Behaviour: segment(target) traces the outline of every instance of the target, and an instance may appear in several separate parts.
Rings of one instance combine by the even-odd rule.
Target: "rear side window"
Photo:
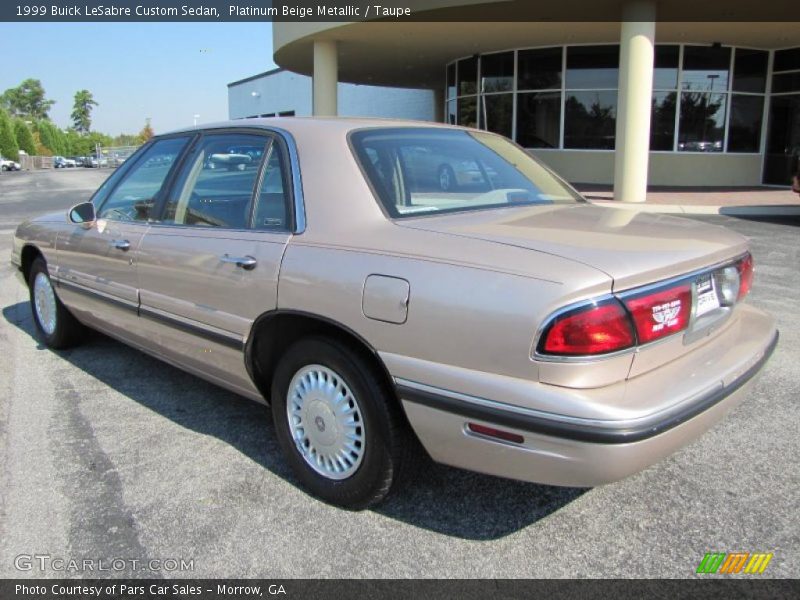
[[[167,203],[164,218],[164,223],[200,227],[216,227],[236,229],[248,229],[253,208],[252,201],[261,163],[271,143],[271,137],[242,134],[221,134],[205,136],[193,150],[182,171]]]
[[[274,142],[269,149],[259,193],[259,198],[254,212],[252,225],[254,229],[265,230],[284,230],[289,228],[289,221],[288,172],[284,163],[284,157],[278,144]]]
[[[350,138],[357,157],[380,201],[390,216],[397,218],[426,214],[523,205],[583,202],[580,196],[519,147],[499,136],[478,132],[432,128],[389,128],[355,131]]]
[[[120,182],[98,209],[98,218],[127,221],[146,221],[151,218],[156,199],[163,186],[174,163],[188,142],[188,137],[160,139],[150,146],[136,163],[124,176]],[[98,194],[103,192],[102,187]]]

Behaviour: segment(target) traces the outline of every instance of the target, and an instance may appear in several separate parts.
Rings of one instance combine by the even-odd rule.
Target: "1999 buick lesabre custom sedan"
[[[477,130],[398,121],[290,118],[240,121],[180,131],[154,138],[113,173],[87,203],[19,225],[11,256],[29,290],[35,324],[45,344],[58,349],[78,342],[84,327],[94,328],[250,399],[270,404],[280,445],[301,483],[324,500],[350,508],[366,508],[384,498],[420,443],[435,461],[490,474],[556,485],[591,486],[614,481],[645,468],[699,436],[738,403],[778,341],[773,318],[742,302],[751,287],[754,264],[745,239],[723,228],[692,221],[593,206],[540,163],[503,137]],[[209,157],[233,152],[260,157],[242,169],[208,169]],[[468,164],[470,177],[452,176],[443,190],[439,173]]]

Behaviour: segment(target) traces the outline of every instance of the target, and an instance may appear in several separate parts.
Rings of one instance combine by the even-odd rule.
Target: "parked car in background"
[[[53,164],[54,168],[72,168],[76,167],[76,161],[71,158],[66,158],[62,156],[53,156]]]
[[[182,130],[152,139],[110,176],[88,202],[20,224],[14,234],[11,261],[27,287],[36,331],[47,347],[63,348],[81,341],[84,327],[92,327],[248,398],[271,405],[276,440],[300,482],[327,502],[360,509],[381,501],[412,462],[420,443],[435,461],[479,472],[554,485],[588,487],[618,480],[646,468],[700,436],[741,401],[778,342],[774,318],[745,302],[753,280],[753,261],[746,238],[724,228],[690,220],[595,206],[525,151],[497,134],[459,127],[388,120],[271,118]],[[483,179],[446,192],[432,176],[442,164],[477,171]],[[257,156],[257,167],[222,173],[206,170],[206,157]]]
[[[206,163],[206,167],[210,169],[223,168],[230,170],[243,170],[249,165],[253,164],[253,156],[249,153],[244,152],[240,149],[236,148],[232,148],[224,153],[215,153],[210,155]]]
[[[90,155],[92,156],[85,157],[83,161],[83,166],[89,168],[93,168],[108,167],[108,159],[104,157],[99,158],[94,155]]]
[[[9,159],[6,159],[0,156],[0,170],[5,171],[20,171],[21,167],[20,163]]]

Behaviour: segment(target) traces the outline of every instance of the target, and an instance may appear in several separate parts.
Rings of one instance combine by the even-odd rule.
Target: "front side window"
[[[135,165],[124,177],[98,209],[98,218],[126,221],[146,221],[151,218],[157,197],[160,192],[175,161],[188,142],[188,137],[160,139],[147,149]]]
[[[167,202],[164,223],[202,227],[217,227],[237,229],[244,229],[249,226],[253,195],[262,159],[272,139],[264,136],[240,134],[207,135],[196,146],[189,157]]]
[[[487,133],[425,128],[363,129],[352,134],[353,146],[357,157],[381,203],[392,217],[399,218],[427,214],[526,205],[581,202],[579,196],[523,150],[501,137]]]

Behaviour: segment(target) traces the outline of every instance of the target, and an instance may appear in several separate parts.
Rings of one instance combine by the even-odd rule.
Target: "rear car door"
[[[89,227],[75,224],[69,233],[60,234],[57,243],[59,292],[66,304],[90,324],[128,338],[136,333],[138,322],[137,313],[139,301],[136,258],[139,245],[149,226],[152,210],[165,185],[174,163],[189,141],[190,136],[178,136],[158,140],[143,149],[125,170],[114,173],[101,187],[92,200],[96,204],[97,221]]]
[[[283,254],[291,234],[293,218],[289,188],[287,147],[281,139],[268,133],[210,132],[200,138],[188,155],[163,206],[161,219],[152,225],[140,248],[139,275],[141,300],[140,313],[161,353],[167,358],[248,395],[257,394],[244,366],[244,345],[255,319],[263,313],[276,307],[278,275]]]

